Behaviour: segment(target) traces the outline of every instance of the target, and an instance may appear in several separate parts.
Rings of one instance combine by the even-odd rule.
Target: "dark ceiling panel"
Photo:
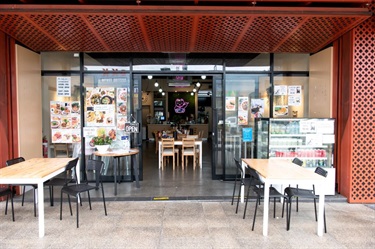
[[[193,53],[257,53],[276,52],[313,53],[327,46],[340,36],[371,16],[371,12],[364,8],[288,7],[290,8],[276,7],[190,6],[179,6],[178,1],[170,1],[175,2],[175,6],[162,6],[88,5],[83,4],[67,5],[30,5],[26,4],[12,5],[0,4],[0,30],[8,34],[24,45],[37,52],[48,51],[118,52],[135,52],[158,53],[162,52]],[[228,5],[231,1],[219,1]],[[194,1],[199,4],[205,1]]]

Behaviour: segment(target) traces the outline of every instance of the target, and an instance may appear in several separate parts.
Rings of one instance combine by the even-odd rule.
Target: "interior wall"
[[[17,82],[18,117],[19,116],[18,122],[19,144],[19,155],[27,159],[42,157],[42,104],[41,69],[41,60],[40,55],[18,45],[16,47],[16,56],[17,64],[16,68]]]
[[[309,103],[309,118],[332,118],[332,83],[333,78],[332,74],[333,70],[333,48],[331,47],[320,52],[310,56],[309,69]]]

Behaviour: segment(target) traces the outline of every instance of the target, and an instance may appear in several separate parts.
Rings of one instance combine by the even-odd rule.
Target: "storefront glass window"
[[[309,54],[298,54],[284,53],[280,53],[278,54],[274,54],[274,71],[308,71],[309,69]]]
[[[234,56],[231,58],[225,60],[226,64],[226,71],[262,71],[260,72],[269,71],[270,69],[270,55],[268,54],[264,54],[260,53],[262,54],[242,54]]]
[[[309,79],[308,77],[288,76],[274,76],[274,86],[273,109],[273,117],[276,118],[298,118],[309,117],[309,94],[308,85]]]
[[[42,52],[41,54],[42,70],[55,70],[53,71],[59,70],[68,71],[75,70],[79,70],[79,64],[80,62],[79,57],[79,53],[67,52]]]
[[[72,145],[73,142],[80,142],[80,131],[81,125],[79,108],[80,98],[80,83],[79,76],[42,76],[42,88],[43,86],[42,95],[43,109],[42,114],[43,122],[43,134],[51,146],[48,152],[49,157],[54,157],[53,144],[58,143],[69,143],[69,149],[71,154],[73,150]],[[69,90],[67,92],[63,92],[64,88]],[[62,87],[63,84],[66,87]]]
[[[106,73],[110,73],[115,72],[115,73],[129,71],[130,69],[130,60],[129,56],[125,54],[103,53],[85,53],[84,56],[84,70],[87,71],[102,71]]]

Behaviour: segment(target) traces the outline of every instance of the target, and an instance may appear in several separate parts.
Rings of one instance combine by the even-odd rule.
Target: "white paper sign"
[[[71,95],[71,77],[57,77],[56,80],[57,97],[58,96],[63,96],[70,97]]]

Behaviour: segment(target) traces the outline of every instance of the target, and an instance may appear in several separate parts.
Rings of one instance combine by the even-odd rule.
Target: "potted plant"
[[[100,135],[93,137],[90,143],[93,146],[101,153],[103,153],[107,151],[110,146],[112,142],[112,138],[110,136],[103,134],[101,135]]]

